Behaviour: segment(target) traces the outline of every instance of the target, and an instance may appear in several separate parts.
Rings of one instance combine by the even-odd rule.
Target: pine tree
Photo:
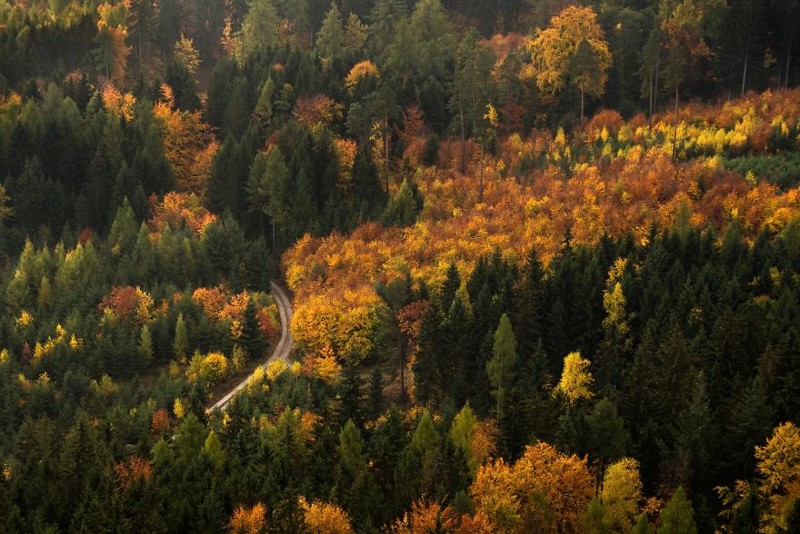
[[[242,333],[239,341],[241,346],[250,357],[257,358],[262,357],[267,346],[267,341],[260,327],[256,311],[256,306],[252,299],[249,299],[243,315]]]
[[[678,487],[665,508],[660,511],[657,534],[696,534],[697,530],[694,519],[694,514],[691,502],[687,499],[682,487]]]
[[[340,59],[343,55],[345,51],[345,37],[342,22],[341,15],[337,6],[336,2],[331,2],[331,6],[325,17],[317,35],[316,46],[321,58],[329,60]]]
[[[517,349],[516,339],[507,315],[503,314],[494,336],[493,357],[486,363],[486,371],[494,391],[492,392],[497,401],[496,416],[498,422],[502,419],[502,408],[506,395],[506,391],[510,389],[516,375]]]
[[[368,386],[368,416],[370,420],[376,420],[383,412],[385,403],[383,393],[384,386],[383,375],[380,369],[377,366],[371,373]]]
[[[249,57],[258,53],[262,53],[277,42],[279,18],[272,0],[249,0],[248,5],[248,10],[242,22],[241,39],[236,51],[236,59],[243,64]]]
[[[339,435],[339,444],[338,449],[340,463],[344,470],[352,476],[358,475],[366,466],[365,458],[363,454],[364,450],[364,442],[361,435],[352,419],[348,419],[341,431]]]
[[[178,315],[176,323],[172,347],[176,358],[180,361],[186,360],[187,352],[189,348],[189,343],[186,325],[182,313]]]
[[[337,395],[339,400],[338,419],[345,422],[350,421],[361,427],[363,423],[362,396],[363,381],[356,366],[348,362],[344,367],[341,376],[341,381],[338,388]]]
[[[150,331],[147,325],[144,325],[141,330],[139,345],[139,354],[145,362],[149,364],[153,360],[154,352],[152,339]]]

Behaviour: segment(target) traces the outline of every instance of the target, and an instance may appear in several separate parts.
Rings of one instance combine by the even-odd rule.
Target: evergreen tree
[[[237,60],[243,63],[252,56],[258,53],[262,53],[277,42],[279,18],[272,0],[249,0],[248,5],[248,10],[242,22],[241,38],[237,47],[236,54]]]
[[[187,352],[189,348],[189,344],[186,324],[182,313],[178,315],[176,323],[172,347],[175,357],[180,361],[185,360],[187,356]]]
[[[368,416],[370,420],[375,420],[383,413],[385,405],[383,391],[384,387],[383,374],[377,366],[371,373],[368,385]]]
[[[338,387],[337,395],[339,402],[339,407],[337,416],[340,421],[350,421],[360,427],[363,425],[362,394],[363,382],[358,369],[355,365],[349,363],[345,365],[341,375],[341,381]]]
[[[694,520],[694,514],[692,506],[689,500],[687,499],[682,487],[678,487],[665,508],[660,511],[658,525],[657,534],[696,534],[697,530]]]
[[[345,36],[340,12],[337,6],[336,2],[331,2],[331,6],[324,19],[317,35],[316,46],[320,56],[324,59],[333,60],[341,58],[345,51]]]
[[[352,419],[348,419],[341,431],[339,435],[339,444],[338,449],[340,464],[344,470],[352,476],[359,474],[366,466],[366,460],[363,454],[364,450],[364,441],[358,429]]]
[[[249,299],[244,311],[242,326],[242,333],[239,341],[241,346],[250,357],[259,358],[263,356],[267,346],[267,341],[260,326],[256,311],[256,307],[253,298]]]
[[[486,363],[486,371],[494,391],[492,392],[497,402],[496,417],[499,422],[502,418],[502,407],[504,403],[507,390],[511,388],[515,377],[517,358],[517,343],[508,316],[503,313],[494,336],[493,357]]]
[[[144,361],[144,362],[148,363],[152,362],[154,354],[153,343],[150,331],[147,325],[144,325],[141,330],[139,345],[139,354]]]

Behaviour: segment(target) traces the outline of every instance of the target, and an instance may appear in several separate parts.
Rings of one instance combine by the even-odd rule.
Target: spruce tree
[[[660,511],[657,534],[696,534],[697,530],[694,519],[694,513],[691,503],[687,498],[682,487],[678,487],[666,507]]]
[[[383,375],[380,368],[376,367],[371,373],[368,385],[368,417],[372,420],[376,420],[383,412],[385,403],[383,393],[384,384],[383,379]]]
[[[503,314],[494,336],[493,357],[486,363],[486,371],[493,389],[492,393],[496,400],[496,418],[499,422],[502,417],[502,407],[507,396],[505,392],[511,388],[515,376],[517,357],[517,343],[508,316]]]
[[[186,324],[182,313],[178,315],[176,323],[172,347],[176,358],[180,361],[184,360],[187,356],[187,352],[189,348],[189,344]]]
[[[267,341],[260,327],[255,304],[251,297],[244,311],[241,337],[240,344],[250,357],[255,358],[260,358],[266,349],[267,345]]]

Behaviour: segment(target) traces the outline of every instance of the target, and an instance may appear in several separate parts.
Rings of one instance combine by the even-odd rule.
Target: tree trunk
[[[585,91],[581,88],[581,107],[580,118],[579,137],[579,141],[582,142],[583,140],[583,131],[584,111],[584,107]]]
[[[401,402],[404,406],[407,398],[405,382],[405,368],[406,362],[405,345],[405,341],[401,341],[400,348],[400,374],[401,396]]]
[[[385,107],[384,115],[383,138],[383,144],[384,160],[386,179],[386,189],[387,195],[389,195],[390,175],[389,155],[388,136],[388,112]]]
[[[652,93],[652,104],[650,117],[649,124],[649,130],[652,131],[653,113],[657,107],[658,87],[659,79],[660,57],[656,62],[655,68],[654,81],[654,87]]]
[[[461,126],[461,155],[460,170],[462,175],[466,173],[466,144],[465,127],[463,111],[463,106],[459,105],[459,111]]]
[[[678,113],[679,91],[679,84],[676,82],[675,95],[674,118],[673,136],[672,159],[674,163],[676,156],[677,137],[678,123]]]
[[[497,415],[496,415],[498,426],[499,426],[501,415],[501,407],[502,385],[502,381],[503,361],[504,359],[501,355],[500,360],[500,369],[498,381],[497,398]]]
[[[788,44],[786,64],[785,69],[784,88],[789,88],[789,78],[791,59],[792,46],[793,34],[793,26],[791,26],[789,35]]]
[[[481,142],[480,174],[479,193],[479,202],[483,202],[483,194],[484,164],[485,142],[485,133]]]
[[[748,64],[749,54],[749,37],[746,45],[744,57],[744,61],[742,79],[740,96],[743,97],[745,93]]]
[[[653,102],[653,90],[654,74],[652,68],[649,72],[649,82],[648,86],[649,90],[649,119],[648,130],[651,131],[652,129],[652,120],[654,103]]]

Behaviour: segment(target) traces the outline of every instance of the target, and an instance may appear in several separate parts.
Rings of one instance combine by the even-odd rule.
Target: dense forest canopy
[[[800,522],[800,91],[800,3],[796,0],[503,0],[236,0],[0,1],[0,530],[7,532],[666,532],[795,532]],[[269,282],[276,279],[293,292],[294,359],[259,367],[278,341],[281,325]],[[245,377],[248,384],[223,413],[206,408]]]

